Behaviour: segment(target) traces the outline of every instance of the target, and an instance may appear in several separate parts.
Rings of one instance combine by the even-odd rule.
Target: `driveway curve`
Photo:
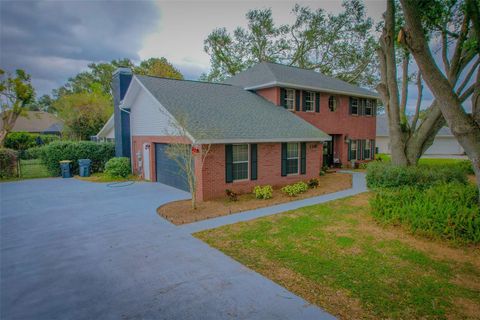
[[[0,184],[0,271],[1,275],[0,294],[0,319],[7,319],[331,319],[330,315],[294,295],[282,287],[250,270],[156,215],[156,208],[163,203],[188,198],[188,193],[157,183],[138,183],[121,187],[110,187],[106,184],[84,182],[74,179],[41,179]]]

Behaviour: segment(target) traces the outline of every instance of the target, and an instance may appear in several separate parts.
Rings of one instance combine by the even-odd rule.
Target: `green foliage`
[[[312,189],[317,188],[319,185],[319,180],[317,178],[313,178],[308,181],[308,187]]]
[[[280,190],[285,193],[292,197],[305,192],[308,190],[308,185],[304,182],[303,181],[290,185],[285,186]]]
[[[20,151],[23,151],[40,145],[47,144],[53,141],[61,139],[55,135],[44,135],[26,132],[12,132],[7,135],[4,143],[5,147]]]
[[[365,7],[361,1],[355,0],[348,0],[343,3],[343,11],[335,15],[329,14],[323,9],[314,10],[305,6],[295,5],[292,10],[294,21],[290,24],[279,25],[274,22],[271,9],[256,9],[248,11],[246,15],[248,28],[237,27],[232,34],[224,28],[218,28],[212,31],[204,42],[206,53],[210,55],[211,67],[209,75],[204,75],[203,79],[211,81],[219,81],[236,74],[259,62],[275,62],[318,71],[324,74],[337,77],[345,81],[356,84],[371,85],[375,83],[377,73],[374,61],[376,41],[372,34],[373,28],[373,21],[366,17]]]
[[[42,156],[42,152],[44,152],[44,146],[38,146],[27,149],[23,152],[22,159],[40,159]]]
[[[1,179],[14,177],[16,175],[17,159],[17,155],[16,151],[11,149],[5,148],[0,148],[0,177]]]
[[[175,79],[183,79],[183,76],[180,71],[173,66],[166,58],[162,57],[160,58],[151,58],[147,60],[142,61],[138,67],[134,67],[134,73],[136,74],[152,76]]]
[[[78,173],[78,159],[88,159],[92,160],[91,169],[92,167],[92,172],[102,172],[106,162],[111,158],[114,157],[115,151],[114,143],[97,143],[89,141],[82,141],[78,142],[70,141],[56,141],[42,148],[41,154],[41,158],[50,173],[54,176],[58,176],[60,173],[59,161],[66,160],[72,160],[72,169],[74,174]]]
[[[126,157],[114,157],[116,158],[111,158],[105,165],[105,174],[106,174],[111,177],[121,177],[126,178],[131,172],[131,170],[130,159]]]
[[[466,174],[463,168],[458,166],[439,166],[435,167],[427,166],[422,166],[402,167],[393,165],[389,163],[375,162],[371,162],[368,166],[366,179],[368,187],[373,188],[387,188],[405,186],[414,186],[420,188],[425,188],[439,182],[457,182],[465,184],[467,180]]]
[[[272,198],[273,193],[273,189],[271,185],[266,185],[264,186],[255,186],[253,190],[254,193],[256,198],[259,199],[268,199]]]
[[[377,190],[376,194],[370,201],[373,216],[385,223],[406,225],[411,231],[434,237],[438,237],[451,240],[477,243],[480,242],[480,210],[478,206],[478,188],[471,184],[454,183],[440,183],[429,187],[424,190],[410,186],[398,188]]]
[[[100,92],[84,92],[65,95],[56,100],[54,104],[55,109],[58,110],[59,116],[64,122],[64,133],[74,139],[87,140],[92,136],[97,134],[111,115],[113,111],[113,106],[111,97]]]
[[[227,197],[228,197],[230,201],[237,201],[238,199],[238,194],[235,192],[229,189],[227,189],[225,190]]]
[[[319,176],[325,176],[326,175],[326,171],[325,170],[321,170],[319,173]]]

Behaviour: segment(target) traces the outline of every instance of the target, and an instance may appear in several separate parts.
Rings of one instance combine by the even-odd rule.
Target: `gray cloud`
[[[85,68],[91,62],[108,61],[121,58],[139,59],[137,52],[141,49],[143,36],[154,30],[160,18],[158,10],[153,2],[142,1],[136,2],[116,1],[0,1],[0,8],[0,53],[1,67],[11,71],[20,67],[32,75],[33,82],[39,94],[48,93],[52,89],[63,84],[65,80]]]

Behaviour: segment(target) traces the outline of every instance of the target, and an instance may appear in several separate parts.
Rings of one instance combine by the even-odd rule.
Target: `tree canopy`
[[[238,27],[231,34],[224,27],[213,30],[204,42],[204,51],[210,55],[211,71],[202,78],[211,81],[220,81],[241,71],[259,62],[275,62],[318,71],[327,75],[334,76],[350,83],[371,86],[376,82],[377,76],[375,57],[376,40],[373,35],[373,21],[366,16],[364,4],[359,0],[349,0],[342,3],[344,11],[336,15],[327,13],[322,9],[314,10],[306,6],[295,5],[292,10],[295,20],[292,24],[278,25],[274,22],[271,9],[257,9],[248,11],[246,17],[248,24],[247,29]]]

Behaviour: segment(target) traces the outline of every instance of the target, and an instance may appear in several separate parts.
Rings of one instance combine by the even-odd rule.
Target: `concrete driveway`
[[[157,183],[137,183],[124,187],[115,187],[69,179],[43,179],[0,184],[1,285],[0,319],[323,319],[332,317],[320,309],[308,303],[267,279],[252,271],[193,237],[189,233],[159,217],[154,211],[160,204],[190,197],[185,192]]]

